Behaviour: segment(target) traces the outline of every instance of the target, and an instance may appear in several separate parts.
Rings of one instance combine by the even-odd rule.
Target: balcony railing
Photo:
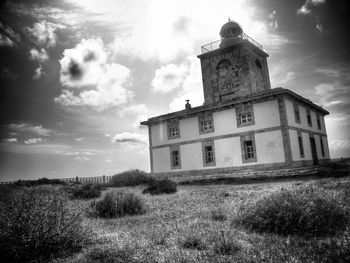
[[[218,49],[220,46],[220,42],[221,44],[222,39],[215,41],[205,45],[201,47],[201,52],[202,54]],[[263,49],[263,46],[253,39],[244,33],[242,33],[239,37],[250,42],[251,43],[261,49]]]

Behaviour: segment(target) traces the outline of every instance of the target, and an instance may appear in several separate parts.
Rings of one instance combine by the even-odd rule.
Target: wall
[[[242,154],[240,140],[240,136],[233,137],[214,140],[215,158],[216,166],[203,166],[202,147],[201,141],[193,143],[180,145],[181,169],[170,169],[170,154],[169,147],[153,148],[154,173],[158,173],[174,171],[187,171],[201,169],[205,169],[222,168],[236,166],[245,166],[261,164],[281,163],[285,161],[283,147],[282,134],[280,130],[274,131],[255,133],[255,141],[257,157],[257,162],[247,163],[242,163]]]
[[[213,133],[199,134],[198,117],[193,117],[180,120],[179,124],[180,126],[180,138],[168,140],[167,135],[167,124],[165,122],[151,126],[152,142],[152,146],[158,146],[166,144],[179,143],[186,141],[212,137],[235,133],[243,132],[280,126],[280,121],[277,100],[272,100],[253,104],[253,108],[255,121],[256,124],[238,128],[237,125],[236,114],[235,109],[231,109],[219,111],[213,113],[214,129]]]

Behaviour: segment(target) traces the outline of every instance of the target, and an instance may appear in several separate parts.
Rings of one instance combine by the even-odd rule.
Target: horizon
[[[140,122],[152,117],[184,109],[187,98],[193,107],[202,105],[204,101],[199,56],[202,46],[219,39],[220,28],[229,18],[242,26],[243,32],[263,46],[265,52],[269,54],[268,61],[271,88],[282,87],[297,93],[330,112],[325,119],[331,159],[350,158],[350,88],[350,55],[349,50],[350,38],[347,26],[349,22],[347,15],[350,5],[348,1],[312,0],[284,1],[272,0],[261,1],[255,0],[222,1],[214,6],[210,1],[203,1],[200,6],[193,1],[142,1],[82,0],[38,1],[13,0],[0,3],[0,77],[1,95],[0,181],[32,180],[45,177],[52,179],[113,175],[132,168],[150,171],[147,127],[141,126]]]

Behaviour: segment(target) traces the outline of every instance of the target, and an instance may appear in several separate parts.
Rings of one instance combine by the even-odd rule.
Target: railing
[[[201,53],[204,54],[206,53],[220,48],[220,46],[222,39],[215,41],[205,45],[201,47]],[[243,33],[239,36],[238,37],[248,41],[254,45],[260,48],[261,49],[263,49],[263,46],[253,39],[244,33]]]

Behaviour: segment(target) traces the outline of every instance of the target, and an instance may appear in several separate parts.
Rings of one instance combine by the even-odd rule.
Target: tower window
[[[307,121],[309,126],[312,127],[312,123],[311,114],[310,110],[308,110],[306,111],[307,117]]]
[[[220,77],[225,77],[229,72],[231,65],[231,63],[227,60],[223,60],[218,64],[217,68],[219,76]]]
[[[202,143],[203,159],[203,165],[206,166],[215,166],[215,156],[214,145],[214,141],[210,140]]]
[[[261,63],[257,58],[255,61],[256,66],[261,69],[262,69],[262,64]]]
[[[299,147],[300,157],[303,158],[304,158],[304,152],[303,143],[302,136],[301,132],[298,132],[298,141]]]
[[[299,107],[297,103],[295,103],[293,104],[294,110],[295,122],[298,123],[300,123],[300,114]]]
[[[180,151],[180,147],[178,146],[173,146],[170,148],[171,168],[174,169],[180,169],[181,167]]]
[[[243,163],[256,162],[257,160],[255,143],[254,134],[250,134],[250,135],[241,136],[242,157],[242,159]]]
[[[252,117],[252,113],[250,112],[246,112],[248,113],[244,113],[239,115],[240,117],[240,123],[243,124],[247,124],[252,122],[253,118]]]
[[[201,116],[199,116],[199,133],[206,133],[213,132],[214,130],[213,117],[211,113],[207,114],[205,114]]]
[[[172,119],[167,122],[167,129],[168,139],[173,139],[178,138],[180,137],[179,120],[177,119]]]

